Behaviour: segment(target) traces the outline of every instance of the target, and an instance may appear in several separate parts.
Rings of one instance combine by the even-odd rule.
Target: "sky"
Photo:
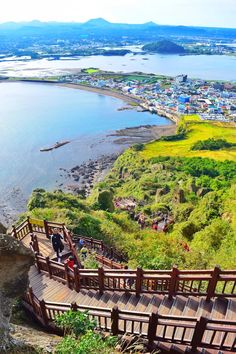
[[[28,21],[36,19],[43,21],[84,22],[92,18],[102,17],[111,22],[134,23],[141,23],[153,21],[159,24],[182,25],[187,25],[217,27],[227,27],[236,28],[236,0],[6,0],[8,1],[1,0],[0,22],[17,21]]]

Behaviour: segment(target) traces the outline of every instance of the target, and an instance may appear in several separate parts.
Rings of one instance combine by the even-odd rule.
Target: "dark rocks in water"
[[[1,353],[7,350],[11,344],[11,339],[9,333],[10,329],[9,324],[12,310],[12,306],[15,299],[23,295],[27,288],[28,284],[28,272],[30,267],[34,262],[34,256],[30,249],[26,248],[21,242],[8,235],[0,235],[0,351]]]
[[[73,181],[78,183],[77,187],[67,188],[76,194],[82,187],[82,189],[86,188],[86,195],[89,195],[92,188],[100,179],[103,176],[104,172],[108,170],[117,158],[117,155],[102,155],[101,157],[95,160],[89,159],[88,161],[74,167],[70,171],[66,171],[68,177],[73,179]]]

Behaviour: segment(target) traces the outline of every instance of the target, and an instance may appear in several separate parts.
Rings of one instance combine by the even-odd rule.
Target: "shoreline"
[[[91,159],[81,164],[68,169],[61,169],[65,176],[66,176],[65,181],[61,186],[66,192],[70,192],[76,195],[82,195],[88,198],[93,188],[97,183],[102,181],[109,172],[117,158],[128,148],[134,144],[139,143],[147,143],[160,138],[162,136],[170,135],[174,134],[176,130],[176,126],[174,125],[163,126],[149,125],[120,129],[106,136],[114,138],[113,143],[124,147],[120,153],[110,154],[108,153],[95,159]]]
[[[119,92],[115,91],[113,91],[110,89],[96,88],[96,87],[78,84],[70,83],[55,83],[59,86],[65,87],[69,88],[82,90],[95,93],[113,97],[124,101],[128,103],[132,103],[130,102],[137,103],[138,106],[139,104],[144,102],[143,100],[130,96],[128,96]]]
[[[177,125],[179,121],[179,117],[176,113],[168,112],[163,109],[150,110],[147,105],[145,100],[140,98],[135,97],[131,95],[127,95],[120,92],[109,89],[99,88],[91,86],[72,83],[62,83],[55,81],[38,80],[32,79],[20,79],[20,78],[13,81],[18,82],[23,82],[34,83],[47,84],[74,89],[95,93],[101,95],[113,97],[123,101],[127,103],[135,103],[141,109],[140,113],[147,111],[153,114],[169,119],[173,124]],[[1,80],[0,82],[9,82],[8,78],[7,80]]]
[[[61,83],[63,84],[58,84],[58,86],[82,90],[95,93],[113,97],[122,100],[127,103],[136,103],[138,107],[139,107],[144,111],[148,111],[153,114],[155,114],[159,116],[164,117],[170,120],[171,120],[176,126],[179,120],[179,116],[177,114],[173,113],[167,112],[163,109],[157,109],[156,111],[152,111],[146,107],[146,103],[144,99],[138,98],[131,95],[126,95],[122,93],[108,89],[98,88],[90,86],[78,84],[71,83]]]

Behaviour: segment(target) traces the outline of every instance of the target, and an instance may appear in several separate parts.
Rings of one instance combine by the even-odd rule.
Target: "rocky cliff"
[[[9,323],[13,301],[24,293],[27,287],[28,279],[28,271],[34,260],[33,253],[20,242],[8,235],[0,235],[0,353],[5,352],[11,343],[9,335]]]

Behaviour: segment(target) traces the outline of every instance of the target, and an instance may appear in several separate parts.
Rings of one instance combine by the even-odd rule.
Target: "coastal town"
[[[197,79],[191,79],[185,74],[174,77],[157,76],[152,74],[146,75],[141,73],[123,74],[117,74],[110,72],[103,72],[96,69],[84,69],[79,74],[63,76],[59,78],[59,82],[75,84],[85,88],[90,87],[105,92],[109,90],[114,93],[118,93],[123,95],[127,98],[133,99],[133,108],[136,102],[139,110],[145,110],[171,119],[176,122],[182,114],[198,114],[202,120],[208,120],[224,122],[236,122],[236,84],[228,82],[208,81]]]

